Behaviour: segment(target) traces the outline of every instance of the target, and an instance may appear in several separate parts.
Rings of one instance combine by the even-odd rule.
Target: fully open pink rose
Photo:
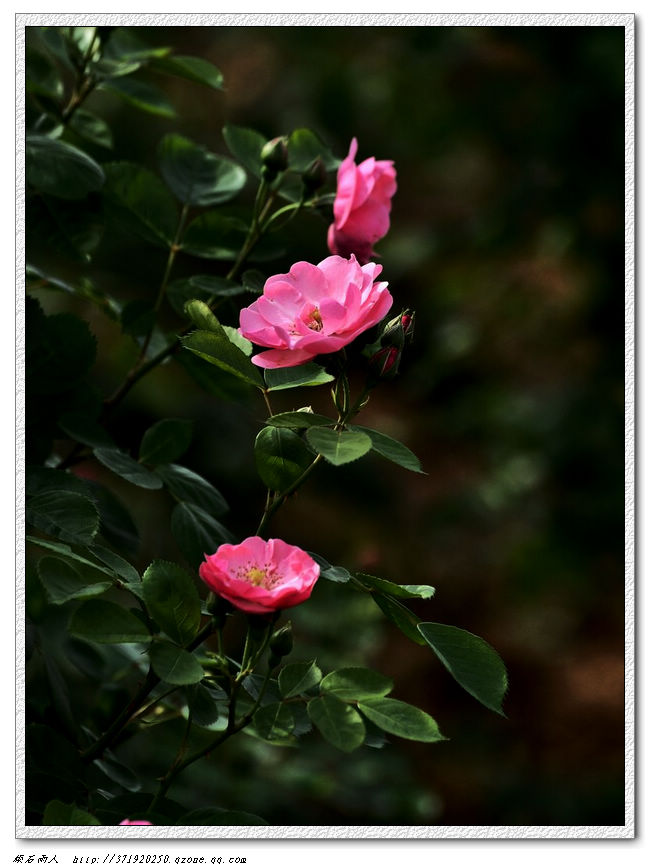
[[[354,161],[357,150],[357,140],[353,137],[348,155],[339,166],[337,177],[337,191],[334,203],[334,222],[328,230],[328,247],[332,253],[347,256],[354,253],[361,263],[367,263],[374,254],[373,245],[388,232],[390,224],[391,199],[397,189],[395,168],[392,161],[368,158],[357,166]]]
[[[212,591],[246,613],[263,614],[294,606],[308,599],[321,570],[310,556],[298,547],[290,545],[279,539],[264,540],[254,535],[237,545],[223,544],[199,566],[199,575]]]
[[[254,356],[251,360],[262,368],[279,368],[300,365],[321,354],[334,352],[348,344],[364,331],[378,323],[392,306],[392,298],[387,289],[388,282],[375,283],[374,279],[381,273],[382,266],[372,263],[361,266],[353,255],[349,260],[338,256],[330,256],[316,265],[303,261],[293,264],[289,273],[272,276],[267,280],[261,297],[240,313],[240,329],[242,334],[254,343],[269,349]]]
[[[119,825],[154,825],[148,821],[142,820],[137,820],[131,821],[127,819],[122,821]]]

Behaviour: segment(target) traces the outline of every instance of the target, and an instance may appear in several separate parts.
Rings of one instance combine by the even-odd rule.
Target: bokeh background
[[[416,309],[416,337],[396,382],[376,390],[360,421],[406,442],[421,458],[427,476],[415,475],[373,456],[341,469],[326,466],[276,517],[273,534],[326,555],[331,562],[403,582],[436,585],[436,598],[413,606],[423,619],[452,624],[481,635],[501,653],[511,674],[504,721],[462,692],[429,651],[411,643],[384,620],[372,601],[336,584],[319,585],[311,603],[292,612],[298,655],[331,664],[367,664],[396,679],[395,696],[431,712],[450,741],[433,746],[394,740],[381,752],[368,748],[345,756],[312,737],[297,751],[240,737],[182,776],[173,797],[196,807],[210,803],[257,813],[273,824],[602,825],[623,824],[624,734],[623,400],[624,28],[592,27],[260,27],[138,28],[140,38],[213,61],[224,73],[226,90],[221,94],[175,79],[157,79],[178,111],[177,120],[148,117],[106,94],[95,93],[87,103],[115,129],[115,157],[142,161],[155,168],[155,147],[164,133],[175,130],[224,154],[223,123],[253,127],[271,137],[305,126],[315,129],[341,158],[356,135],[360,155],[395,160],[398,180],[390,233],[377,247],[397,306]],[[206,395],[177,363],[151,374],[134,389],[118,412],[117,442],[166,415],[196,419],[195,443],[183,463],[211,479],[233,505],[229,528],[250,535],[264,506],[250,451],[264,408],[235,388]],[[164,251],[133,259],[126,237],[107,236],[93,262],[93,279],[107,290],[133,297],[154,297],[164,263]],[[143,568],[154,557],[180,557],[172,539],[157,530],[170,504],[127,484],[117,488],[144,538],[136,555]],[[100,342],[96,380],[105,393],[112,392],[133,358],[118,329],[90,307],[85,311]],[[266,272],[283,272],[298,258],[316,262],[327,255],[325,220],[306,216],[280,236],[287,253]],[[125,743],[122,754],[132,767],[179,732],[161,724]],[[175,275],[197,272],[197,261],[180,257]],[[290,392],[274,402],[275,411],[297,407]],[[328,394],[308,394],[316,411],[326,409]],[[228,267],[202,261],[200,271],[221,273]]]

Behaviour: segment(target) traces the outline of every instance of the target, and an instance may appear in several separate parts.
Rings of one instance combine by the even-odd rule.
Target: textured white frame
[[[629,839],[635,837],[635,693],[634,670],[635,631],[634,610],[635,586],[635,428],[635,152],[634,129],[635,107],[635,16],[631,14],[578,13],[438,14],[321,13],[217,14],[29,13],[16,15],[16,370],[16,832],[16,839],[117,839],[129,842],[128,852],[139,853],[153,852],[151,844],[145,849],[136,843],[158,839],[367,839]],[[608,826],[364,826],[138,827],[137,839],[128,827],[53,827],[24,825],[24,702],[22,698],[25,681],[23,663],[25,644],[24,624],[25,600],[22,579],[25,560],[24,537],[24,332],[24,295],[22,288],[25,260],[24,237],[25,218],[24,195],[24,29],[29,26],[82,26],[95,25],[168,26],[500,26],[619,26],[625,29],[625,505],[626,530],[625,543],[625,762],[625,825]],[[100,852],[91,847],[82,854],[93,856]],[[194,851],[174,851],[194,855]]]

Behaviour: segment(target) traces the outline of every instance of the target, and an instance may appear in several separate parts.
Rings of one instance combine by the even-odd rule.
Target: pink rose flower
[[[254,535],[237,545],[223,544],[199,566],[199,574],[211,590],[244,612],[256,614],[264,614],[294,606],[308,599],[321,570],[318,565],[304,550],[278,539],[265,540]]]
[[[119,825],[154,825],[148,821],[142,820],[137,820],[131,821],[127,819],[122,821]]]
[[[354,253],[362,264],[368,262],[374,254],[373,245],[388,232],[390,224],[391,199],[397,189],[395,168],[392,161],[368,158],[357,166],[354,161],[357,150],[357,140],[353,137],[348,155],[339,166],[337,177],[337,191],[334,203],[334,221],[328,232],[328,247],[332,253],[347,256]]]
[[[265,282],[263,295],[240,313],[240,332],[255,344],[271,349],[251,357],[254,363],[263,368],[277,368],[297,366],[311,360],[317,355],[334,352],[353,341],[359,334],[378,323],[392,306],[392,297],[387,289],[388,282],[373,282],[383,268],[372,262],[361,267],[354,256],[349,259],[331,255],[316,265],[303,261],[293,264],[289,273],[272,276]]]

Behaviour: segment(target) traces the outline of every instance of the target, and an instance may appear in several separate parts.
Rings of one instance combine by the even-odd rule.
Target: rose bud
[[[307,170],[302,175],[302,181],[307,197],[310,197],[327,182],[327,173],[324,165],[321,159],[317,158],[311,164]]]
[[[269,645],[272,655],[279,659],[290,654],[293,648],[293,639],[291,622],[287,622],[287,624],[274,632],[270,640]]]
[[[394,346],[386,346],[382,348],[371,357],[369,363],[371,380],[378,381],[382,380],[385,381],[391,380],[397,375],[401,354],[401,350]]]
[[[288,149],[286,136],[280,136],[269,141],[263,146],[260,154],[263,165],[262,177],[269,182],[276,178],[278,173],[285,170],[288,165]]]

